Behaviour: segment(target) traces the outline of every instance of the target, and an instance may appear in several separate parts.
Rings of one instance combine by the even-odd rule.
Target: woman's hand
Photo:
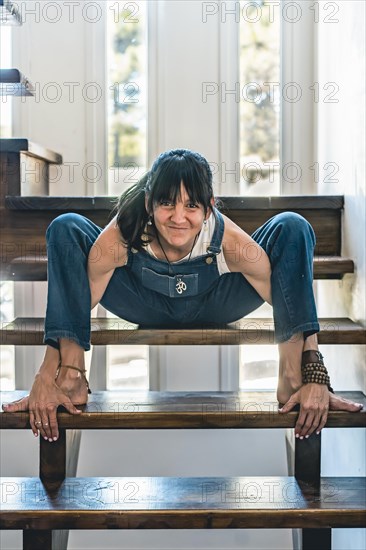
[[[295,427],[295,433],[296,437],[301,439],[308,438],[315,430],[318,435],[326,423],[329,409],[330,394],[327,385],[315,383],[309,383],[302,386],[298,391],[294,393],[283,407],[278,411],[281,413],[286,413],[293,409],[296,404],[300,404],[300,412]]]
[[[37,373],[32,388],[29,395],[23,398],[8,404],[3,405],[4,412],[17,412],[29,410],[31,429],[36,437],[39,433],[46,439],[50,441],[57,441],[59,434],[57,420],[57,408],[61,405],[65,407],[70,414],[80,414],[81,412],[72,403],[70,399],[59,387],[50,375]]]

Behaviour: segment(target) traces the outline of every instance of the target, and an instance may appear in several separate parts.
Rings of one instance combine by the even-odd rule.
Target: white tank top
[[[204,225],[198,237],[194,247],[192,251],[191,258],[193,258],[207,254],[207,248],[211,242],[215,228],[216,221],[215,216],[211,213],[207,221],[207,224]],[[222,249],[217,256],[217,263],[218,269],[220,276],[226,273],[229,273],[230,271],[227,265]],[[146,252],[155,258],[158,259],[152,250],[149,243],[146,247]],[[188,254],[183,258],[175,262],[171,262],[173,265],[188,260],[190,254]]]

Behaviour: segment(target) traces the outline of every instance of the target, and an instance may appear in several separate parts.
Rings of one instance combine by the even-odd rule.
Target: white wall
[[[317,103],[318,129],[318,160],[321,167],[318,194],[345,194],[342,254],[355,260],[355,275],[348,275],[341,281],[321,282],[322,291],[318,293],[318,303],[321,315],[345,316],[366,325],[366,297],[365,256],[366,252],[365,201],[365,34],[365,3],[356,1],[336,2],[340,9],[332,19],[338,19],[338,23],[326,23],[322,16],[317,27],[318,55],[318,81],[322,100]],[[364,476],[366,472],[366,445],[365,430],[325,430],[324,439],[327,451],[323,454],[322,463],[323,475],[347,475]],[[366,390],[365,346],[323,346],[323,350],[330,373],[335,390]],[[353,530],[339,529],[334,531],[333,542],[336,549],[351,548],[355,550],[366,547],[366,530]],[[330,178],[331,167],[324,169],[326,163],[333,163],[338,172]],[[338,90],[334,96],[324,99],[332,90]],[[323,91],[323,87],[331,82],[335,84]],[[329,179],[338,179],[338,182],[329,182]],[[338,102],[328,103],[330,98]]]
[[[234,117],[224,121],[223,112],[229,106],[220,104],[219,94],[203,104],[200,87],[204,81],[228,81],[228,75],[236,76],[230,60],[230,47],[225,51],[224,38],[237,28],[228,16],[227,26],[219,25],[219,17],[213,17],[202,23],[201,2],[160,1],[155,8],[155,35],[158,40],[151,80],[149,122],[149,162],[161,151],[170,147],[183,146],[199,150],[211,161],[234,166],[236,129]],[[196,430],[132,431],[84,432],[82,440],[79,475],[169,475],[192,476],[221,475],[287,475],[283,431]],[[34,82],[60,82],[81,82],[102,81],[103,47],[95,48],[93,38],[98,36],[98,27],[82,19],[75,9],[75,21],[70,25],[64,15],[58,23],[51,24],[43,19],[36,23],[31,16],[26,26],[17,30],[19,66]],[[28,100],[21,107],[17,121],[18,134],[50,147],[63,154],[66,161],[79,163],[80,170],[87,162],[103,158],[104,152],[100,141],[105,121],[99,110],[103,110],[102,102],[91,112],[88,102],[71,103],[67,101],[36,103]],[[74,549],[85,548],[291,548],[290,532],[278,530],[234,531],[72,532],[69,546]],[[183,354],[183,348],[165,349],[157,384],[168,390],[218,389],[222,373],[218,349],[193,349],[197,356],[197,369],[180,367],[173,353]],[[343,20],[342,33],[334,31],[328,26],[318,27],[320,43],[319,70],[323,80],[328,64],[335,66],[336,76],[331,75],[331,80],[343,78],[340,68],[346,73],[349,66],[346,55],[350,50],[349,42],[356,45],[360,42],[353,32],[361,20],[362,2],[354,2]],[[13,432],[2,437],[2,475],[37,475],[37,441],[28,434]],[[351,110],[354,122],[347,121],[347,139],[339,139],[339,134],[327,135],[331,119],[342,125],[345,115],[327,112],[325,104],[319,106],[320,138],[318,151],[322,159],[338,158],[351,134],[356,145],[361,126],[356,103]],[[352,189],[319,189],[320,193],[332,192],[345,193],[353,208],[352,213],[361,220],[360,197],[364,197],[364,168],[360,170],[362,156],[360,144],[346,163],[349,178],[342,178]],[[340,445],[337,434],[328,429],[323,442],[336,444],[340,475],[354,474],[365,471],[362,460],[351,457],[344,450],[344,434]],[[65,170],[62,182],[52,192],[59,195],[92,193],[91,185],[79,176],[74,184]],[[336,538],[339,549],[360,549],[363,535],[343,530]],[[361,246],[352,244],[353,236],[348,227],[353,215],[346,218],[346,252],[357,259],[357,269],[364,273]],[[364,384],[360,350],[356,359],[351,361],[352,376],[347,375],[347,383],[360,389],[360,380]],[[20,534],[2,533],[1,548],[20,548]],[[363,448],[362,435],[352,433],[347,444],[360,458]],[[336,387],[343,387],[342,369],[329,364]],[[20,449],[28,457],[26,470],[14,458]],[[331,473],[333,467],[329,453],[325,453],[324,473]],[[360,298],[364,300],[361,278],[357,278]],[[311,157],[311,144],[307,138],[306,159]],[[219,192],[233,192],[232,182]],[[331,38],[333,48],[326,55],[326,44]],[[287,130],[289,137],[296,129],[291,122]],[[345,40],[344,53],[336,40]],[[268,464],[268,448],[274,460]],[[32,315],[36,312],[29,309],[21,313]],[[300,144],[297,138],[295,150],[300,151]],[[192,351],[187,349],[189,363]],[[230,386],[235,389],[237,377]],[[208,351],[211,365],[206,363]],[[336,54],[338,46],[341,65]],[[172,32],[172,22],[178,27]],[[358,53],[358,64],[363,61]]]
[[[188,147],[202,152],[210,162],[225,163],[230,169],[237,157],[237,119],[233,114],[233,106],[221,105],[219,94],[202,103],[202,82],[221,82],[236,71],[236,63],[230,63],[231,49],[221,41],[232,31],[237,32],[237,25],[228,19],[228,24],[220,28],[218,16],[203,22],[201,2],[184,2],[161,1],[156,4],[151,16],[155,25],[149,38],[158,40],[149,54],[155,62],[150,64],[149,117],[149,163],[160,151],[174,147]],[[81,87],[74,87],[79,100],[72,103],[66,94],[58,102],[28,100],[20,106],[16,118],[16,133],[62,153],[66,162],[78,162],[74,183],[70,180],[68,171],[63,171],[62,182],[52,187],[51,192],[58,195],[93,193],[93,189],[79,172],[86,163],[104,157],[98,134],[103,133],[102,101],[93,108],[79,97],[78,91],[89,81],[103,82],[103,44],[99,42],[100,30],[80,17],[80,8],[75,7],[75,20],[70,24],[64,8],[59,22],[51,24],[41,15],[39,21],[29,14],[25,26],[16,30],[16,48],[15,63],[34,81],[51,93],[46,83],[56,82],[64,94],[69,91],[64,82],[79,82]],[[83,434],[78,475],[166,475],[189,476],[227,475],[286,475],[286,460],[283,430],[255,432],[251,430],[184,430],[140,431],[89,431]],[[291,531],[276,530],[194,531],[74,532],[70,533],[70,548],[233,548],[291,548]],[[218,390],[224,381],[224,389],[236,389],[238,368],[234,364],[234,377],[223,376],[220,360],[226,353],[212,346],[199,348],[169,348],[162,351],[159,372],[154,381],[155,389],[178,390]],[[2,447],[2,475],[38,475],[37,441],[28,434],[15,432],[4,434]],[[36,285],[19,286],[18,291],[27,298],[18,300],[18,315],[43,315],[39,310],[44,306],[44,290],[38,300]],[[4,532],[1,537],[2,548],[20,548],[21,534]],[[23,387],[30,387],[34,370],[27,363],[22,370]],[[13,460],[17,448],[29,457],[25,472],[22,462]],[[217,188],[216,192],[234,193],[234,181],[228,175],[225,189]],[[35,369],[40,353],[38,349],[31,363]],[[272,462],[268,464],[268,448],[271,448]],[[28,11],[37,2],[26,2]],[[223,112],[230,114],[230,121],[223,119]],[[48,18],[56,17],[50,8]],[[197,363],[192,364],[193,353]]]
[[[104,89],[104,60],[105,44],[103,38],[103,28],[105,13],[102,1],[99,8],[93,7],[98,2],[49,2],[32,0],[18,3],[25,25],[13,29],[13,62],[31,81],[35,87],[35,97],[22,98],[13,102],[14,118],[14,137],[26,137],[61,154],[65,164],[61,167],[52,169],[51,175],[53,179],[50,189],[52,195],[92,195],[98,187],[101,195],[106,176],[105,165],[105,115],[106,93]],[[93,51],[97,45],[98,52]]]

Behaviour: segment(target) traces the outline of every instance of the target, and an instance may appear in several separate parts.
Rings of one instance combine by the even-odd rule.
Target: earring
[[[204,220],[203,223],[204,227],[204,231],[206,231],[208,229],[207,226],[207,220]]]
[[[153,224],[152,220],[152,216],[149,216],[147,223],[147,225],[151,226]]]

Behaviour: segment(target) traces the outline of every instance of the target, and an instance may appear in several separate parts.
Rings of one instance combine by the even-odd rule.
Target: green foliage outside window
[[[240,89],[241,93],[240,130],[241,139],[240,150],[241,158],[257,156],[263,162],[277,160],[279,155],[279,71],[280,67],[279,58],[279,16],[275,17],[270,22],[270,12],[266,2],[261,1],[253,4],[245,3],[247,11],[247,21],[241,22],[240,37]],[[256,19],[257,10],[256,5],[261,9],[261,16],[257,22],[250,23]],[[255,83],[257,86],[246,86],[250,83]],[[273,85],[264,85],[265,81]]]
[[[120,168],[132,165],[137,166],[144,166],[146,154],[146,129],[146,103],[145,98],[146,78],[146,72],[144,68],[145,54],[144,24],[142,9],[138,12],[137,17],[131,21],[132,12],[127,9],[121,9],[119,16],[112,27],[112,52],[109,82],[114,84],[110,86],[112,97],[112,105],[109,115],[109,141],[108,146],[109,166]]]

